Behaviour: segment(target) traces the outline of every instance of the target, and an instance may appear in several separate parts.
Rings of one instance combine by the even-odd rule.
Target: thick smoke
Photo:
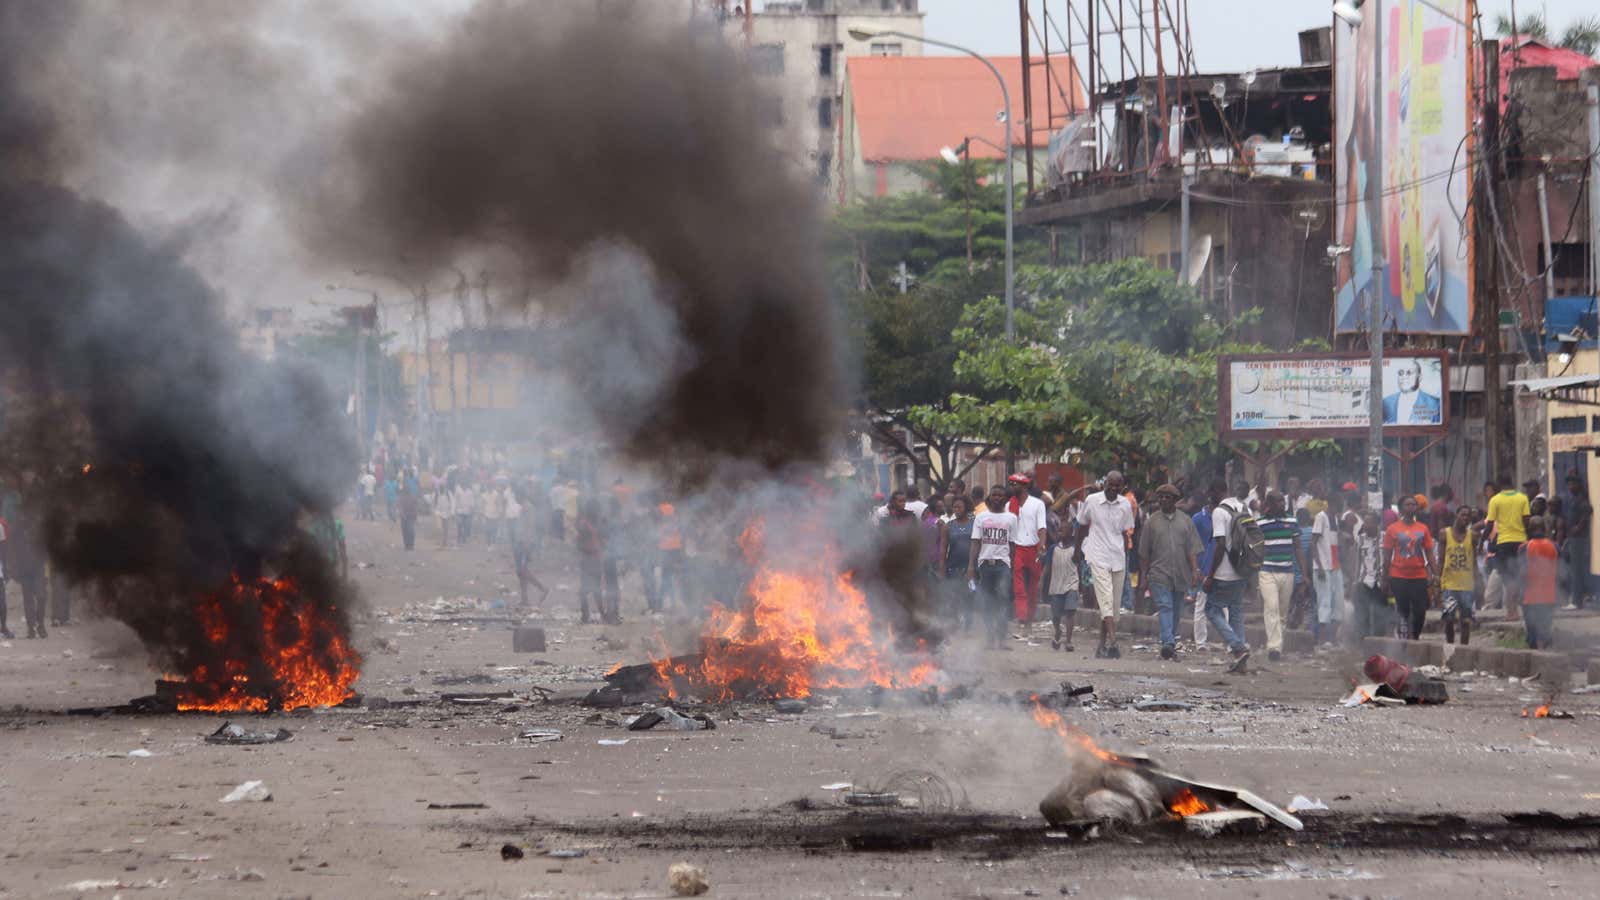
[[[566,278],[575,262],[592,267],[596,245],[619,246],[638,255],[647,283],[641,288],[614,277],[595,299],[572,290],[546,292],[534,299],[557,307],[579,334],[604,334],[572,377],[588,394],[606,436],[620,450],[673,476],[702,480],[718,460],[739,459],[769,470],[822,461],[835,437],[842,390],[835,323],[821,264],[816,192],[779,149],[748,69],[720,32],[706,21],[654,13],[648,4],[609,4],[601,17],[588,4],[480,3],[442,45],[387,72],[388,90],[351,124],[329,177],[319,180],[309,207],[317,246],[378,265],[410,265],[424,271],[487,252],[525,271]]]
[[[333,566],[303,526],[330,511],[355,468],[355,452],[330,395],[311,377],[244,355],[223,316],[220,297],[180,261],[181,247],[147,241],[116,210],[78,195],[58,182],[73,150],[62,112],[52,107],[48,90],[28,80],[73,18],[66,3],[0,5],[0,372],[9,391],[4,436],[8,486],[21,488],[19,537],[43,545],[59,577],[91,589],[112,614],[131,625],[164,665],[186,674],[226,656],[254,664],[259,650],[250,622],[233,623],[234,647],[214,647],[193,612],[205,595],[224,589],[232,577],[292,576],[335,626],[344,628],[343,603]]]

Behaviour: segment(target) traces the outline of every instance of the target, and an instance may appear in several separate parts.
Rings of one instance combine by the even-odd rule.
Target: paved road
[[[368,662],[359,689],[368,697],[426,701],[415,707],[241,717],[243,725],[292,729],[291,742],[251,748],[202,743],[221,716],[64,716],[67,708],[120,702],[149,691],[154,672],[119,625],[90,621],[0,648],[0,897],[71,896],[122,896],[375,897],[664,896],[667,865],[683,859],[707,868],[715,897],[1168,896],[1581,896],[1598,884],[1594,830],[1569,835],[1496,831],[1489,823],[1507,811],[1600,812],[1600,696],[1563,695],[1574,721],[1523,721],[1516,712],[1542,694],[1495,678],[1452,683],[1452,701],[1437,708],[1347,709],[1338,706],[1356,662],[1339,654],[1288,658],[1243,677],[1224,675],[1222,653],[1193,652],[1164,663],[1150,645],[1109,662],[1032,645],[994,654],[959,638],[945,655],[946,684],[973,687],[974,699],[931,706],[891,703],[875,711],[849,699],[787,717],[758,702],[714,708],[715,732],[625,732],[619,714],[521,699],[472,707],[439,704],[440,691],[580,689],[616,662],[642,661],[649,646],[689,647],[691,625],[640,617],[636,592],[626,600],[622,627],[576,626],[574,573],[559,552],[541,558],[553,598],[534,618],[550,630],[548,654],[514,655],[499,601],[515,599],[508,553],[438,548],[428,532],[419,551],[406,555],[388,523],[349,523],[354,576],[369,601],[356,635]],[[1063,680],[1096,686],[1095,703],[1068,716],[1109,748],[1147,754],[1194,777],[1244,785],[1281,804],[1300,793],[1333,807],[1304,834],[1203,842],[1156,834],[1084,844],[1044,837],[1036,803],[1065,770],[1058,740],[998,695],[1053,688]],[[840,811],[834,784],[884,785],[911,771],[932,771],[959,811],[894,814],[910,852],[852,852],[849,841],[884,824]],[[274,801],[223,805],[218,798],[248,778],[266,781]],[[485,601],[455,622],[413,621],[461,595]],[[1131,703],[1146,696],[1187,701],[1187,712],[1136,712]],[[559,728],[563,740],[533,745],[517,735],[534,727]],[[1373,822],[1445,815],[1467,817],[1385,828]],[[523,861],[501,862],[500,847],[509,841],[527,849]],[[484,809],[429,809],[429,804],[483,803]],[[580,858],[540,856],[548,850],[584,850]],[[440,685],[480,675],[491,682]]]

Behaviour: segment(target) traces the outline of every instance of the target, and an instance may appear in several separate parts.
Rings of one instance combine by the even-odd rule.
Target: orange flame
[[[1121,765],[1129,765],[1128,761],[1116,754],[1099,747],[1088,735],[1066,721],[1059,713],[1044,706],[1036,694],[1029,697],[1033,705],[1032,714],[1036,722],[1045,727],[1054,731],[1066,742],[1069,753],[1075,748],[1087,752],[1105,762]]]
[[[315,604],[308,602],[290,579],[262,579],[247,583],[235,577],[231,590],[205,597],[195,613],[212,646],[225,653],[247,646],[258,659],[224,658],[220,672],[203,663],[176,679],[182,683],[177,707],[181,710],[260,712],[337,705],[352,696],[351,686],[358,677],[361,657],[350,645],[344,629]],[[258,622],[260,634],[238,633],[244,622]]]
[[[1551,714],[1551,706],[1548,702],[1533,709],[1531,715],[1532,718],[1548,718]],[[1522,711],[1521,716],[1525,718],[1530,717],[1530,711],[1526,706]]]
[[[831,560],[823,559],[808,571],[793,571],[767,564],[759,566],[748,588],[748,601],[737,610],[714,602],[701,635],[701,658],[676,659],[666,656],[651,661],[670,694],[677,695],[672,681],[678,677],[709,693],[708,699],[725,700],[740,695],[763,694],[778,697],[805,697],[819,689],[849,689],[875,685],[889,688],[923,686],[933,682],[938,667],[928,658],[904,659],[884,649],[893,645],[893,633],[874,624],[865,595],[846,574],[832,574]],[[758,519],[738,538],[742,553],[753,562],[764,558],[764,524]]]
[[[1168,810],[1180,818],[1210,811],[1211,807],[1205,802],[1199,798],[1188,788],[1183,788],[1170,799],[1167,803]]]

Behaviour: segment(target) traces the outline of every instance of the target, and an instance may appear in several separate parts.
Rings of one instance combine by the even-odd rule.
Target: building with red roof
[[[1006,133],[1002,93],[993,73],[979,60],[969,56],[861,57],[847,59],[843,89],[836,181],[840,201],[923,189],[924,181],[915,171],[914,164],[940,158],[941,148],[958,146],[970,137],[969,152],[973,158],[1001,159]],[[1064,108],[1086,111],[1088,102],[1074,66],[1057,62],[1050,72],[1040,65],[1033,68],[1031,89],[1036,99],[1052,91]],[[989,57],[1004,79],[1010,94],[1014,167],[1023,165],[1022,76],[1020,56]],[[1036,149],[1046,149],[1049,134],[1037,131],[1033,138]]]

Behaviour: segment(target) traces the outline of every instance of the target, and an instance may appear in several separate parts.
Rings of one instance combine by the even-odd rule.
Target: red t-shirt
[[[1552,604],[1556,603],[1556,589],[1559,554],[1556,545],[1548,539],[1538,538],[1526,542],[1523,551],[1526,556],[1526,578],[1523,602],[1528,605]]]
[[[1403,521],[1396,521],[1385,530],[1383,548],[1391,553],[1389,572],[1390,578],[1415,579],[1424,579],[1428,577],[1425,551],[1433,548],[1435,543],[1431,532],[1427,526],[1418,521],[1408,525]]]

